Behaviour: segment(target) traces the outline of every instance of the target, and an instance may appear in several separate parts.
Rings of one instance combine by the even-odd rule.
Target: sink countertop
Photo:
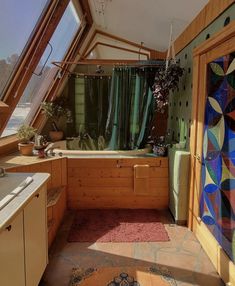
[[[43,184],[47,182],[50,176],[50,174],[44,173],[20,173],[23,175],[31,176],[33,179],[33,181],[7,204],[1,211],[0,209],[0,231],[2,231],[19,212],[23,209],[25,205],[27,205],[30,199],[34,196],[37,191]],[[7,177],[4,177],[0,178],[0,187],[1,185],[1,180],[7,179],[11,179],[11,177],[18,176],[19,176],[19,173],[7,173]]]

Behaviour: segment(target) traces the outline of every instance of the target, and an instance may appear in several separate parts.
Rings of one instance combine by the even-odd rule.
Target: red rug
[[[150,242],[169,241],[169,237],[162,222],[160,222],[158,212],[154,210],[145,210],[141,209],[137,210],[121,209],[123,210],[85,210],[77,211],[71,228],[69,233],[68,240],[70,242]]]

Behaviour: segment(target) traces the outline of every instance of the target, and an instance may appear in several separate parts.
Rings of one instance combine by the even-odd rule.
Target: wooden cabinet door
[[[20,212],[18,216],[0,233],[0,285],[15,286],[15,285],[20,286],[25,286],[24,257],[24,252],[23,229],[23,212]]]
[[[25,206],[24,213],[24,219],[25,241],[25,256],[26,278],[26,286],[37,286],[41,278],[47,264],[48,259],[47,250],[47,241],[46,208],[46,187],[42,187],[36,194],[26,207]]]

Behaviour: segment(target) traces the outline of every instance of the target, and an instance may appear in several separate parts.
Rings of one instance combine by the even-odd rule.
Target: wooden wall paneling
[[[47,183],[47,189],[50,189],[52,186],[52,173],[51,162],[53,161],[48,161],[40,163],[38,170],[40,170],[40,172],[43,172],[51,174],[51,175]]]
[[[72,159],[68,158],[68,207],[72,209],[93,207],[94,208],[135,208],[139,207],[144,208],[152,208],[154,203],[154,208],[160,208],[167,207],[169,198],[168,189],[168,162],[167,158],[148,158],[102,159]],[[154,166],[149,168],[148,177],[149,183],[148,189],[145,186],[143,192],[134,192],[134,164],[147,164]],[[131,198],[135,203],[134,205],[130,205]],[[158,203],[155,202],[159,199]]]
[[[67,158],[62,158],[61,161],[61,182],[62,186],[66,186],[67,184],[68,171],[67,166]]]
[[[115,187],[86,187],[70,185],[69,183],[68,190],[68,196],[69,200],[77,200],[78,198],[85,197],[89,198],[90,197],[96,197],[94,196],[101,197],[121,197],[127,195],[134,195],[133,192],[133,187],[121,187],[123,186]]]
[[[75,158],[75,159],[68,158],[68,168],[74,167],[75,168],[79,167],[82,168],[86,167],[87,168],[93,167],[94,168],[116,168],[118,164],[118,160],[116,159],[101,159],[103,158],[95,159],[89,158],[83,159],[79,159],[79,160]]]
[[[198,35],[211,23],[224,11],[231,5],[235,2],[234,0],[210,0],[206,6],[204,8],[189,25],[177,39],[176,39],[174,43],[176,55],[178,53],[185,47]]]
[[[133,197],[133,195],[131,196],[127,196],[121,197],[118,199],[114,197],[105,197],[101,196],[101,197],[96,196],[86,197],[79,197],[75,200],[68,200],[68,208],[71,209],[84,209],[95,208],[99,209],[114,208],[141,209],[139,208],[148,209],[166,209],[168,206],[168,201],[167,197],[145,196]]]
[[[60,187],[62,184],[62,166],[61,161],[62,160],[59,159],[51,161],[51,187],[53,188]]]
[[[68,177],[75,177],[80,178],[78,177],[84,178],[82,177],[101,178],[107,178],[118,177],[123,178],[132,176],[134,171],[132,167],[118,168],[104,168],[100,169],[91,167],[89,168],[84,167],[80,168],[80,167],[76,168],[75,167],[71,168],[68,168]],[[166,167],[161,168],[157,167],[151,167],[149,171],[149,177],[151,178],[155,177],[156,178],[160,177],[161,178],[168,178],[168,168]]]
[[[193,54],[194,57],[198,55],[200,55],[199,56],[208,52],[211,52],[212,50],[226,41],[231,39],[235,34],[235,30],[234,25],[235,27],[235,21],[232,21],[232,22],[223,28],[218,32],[216,33],[210,38],[206,41],[204,42],[196,48],[194,49]]]
[[[90,168],[84,167],[77,167],[79,168],[74,167],[72,168],[68,168],[68,178],[74,178],[72,177],[81,178],[85,178],[83,177],[90,178],[117,178],[115,177],[123,178],[127,178],[133,175],[133,168],[129,167],[130,168],[116,168],[118,167],[112,168],[102,168],[102,169],[91,167]]]
[[[123,167],[125,167],[137,165],[144,165],[146,164],[152,167],[168,167],[168,158],[166,157],[160,157],[156,158],[135,158],[121,159],[117,160],[118,166]]]
[[[87,177],[81,178],[82,177],[78,178],[69,179],[69,185],[75,187],[77,186],[80,187],[118,187],[120,186],[129,188],[133,188],[133,179],[132,177],[126,178],[85,178]]]

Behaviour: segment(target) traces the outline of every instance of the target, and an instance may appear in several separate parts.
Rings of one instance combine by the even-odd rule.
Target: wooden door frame
[[[235,21],[233,21],[219,32],[196,48],[193,52],[193,83],[192,106],[192,120],[190,146],[191,160],[191,169],[189,203],[189,211],[188,226],[196,235],[205,251],[209,256],[216,269],[226,283],[230,282],[232,286],[235,285],[235,266],[202,221],[199,215],[199,208],[201,189],[201,158],[203,143],[203,137],[204,121],[206,98],[207,65],[207,64],[218,58],[229,54],[235,51]]]

